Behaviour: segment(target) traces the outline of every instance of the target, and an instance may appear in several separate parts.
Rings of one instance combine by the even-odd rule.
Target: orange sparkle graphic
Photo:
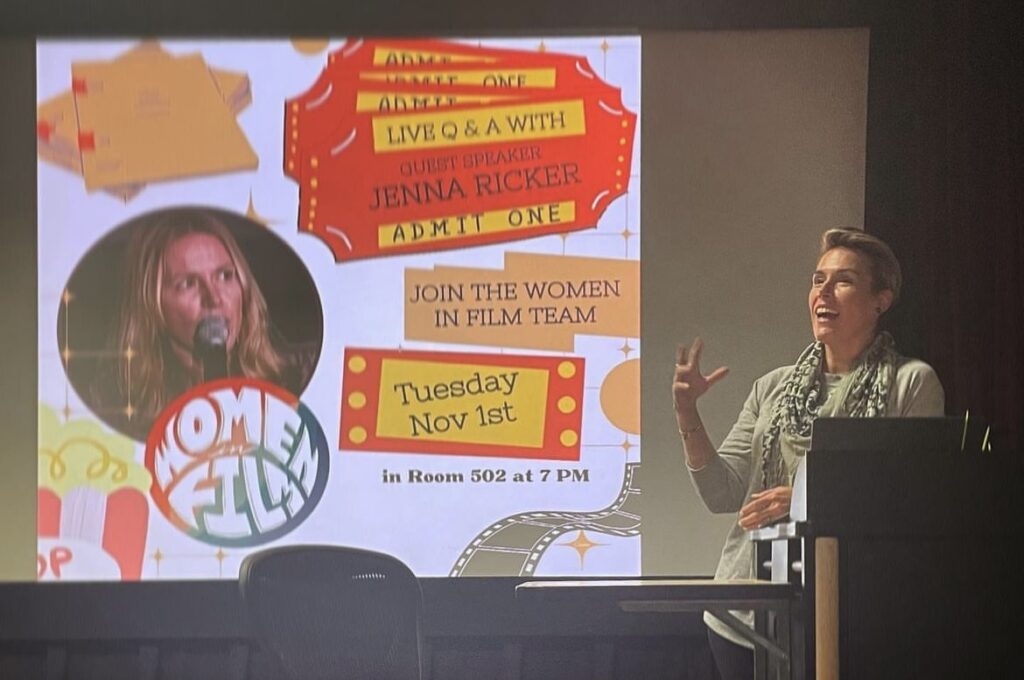
[[[580,569],[584,569],[584,564],[585,556],[590,549],[607,544],[592,542],[583,530],[579,530],[576,538],[569,542],[558,544],[564,546],[572,548],[578,553],[580,561]]]

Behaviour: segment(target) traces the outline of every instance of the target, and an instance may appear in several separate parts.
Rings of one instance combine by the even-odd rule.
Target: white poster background
[[[338,263],[320,239],[298,232],[295,222],[298,187],[281,172],[283,102],[310,87],[325,64],[326,51],[311,55],[298,52],[289,41],[202,41],[160,41],[163,48],[175,55],[200,52],[210,67],[246,72],[251,82],[253,102],[237,119],[259,158],[259,170],[153,183],[127,203],[102,192],[87,193],[81,177],[48,162],[38,162],[39,314],[39,392],[41,404],[72,419],[96,419],[67,380],[55,336],[63,289],[83,255],[108,232],[132,218],[155,209],[183,204],[206,205],[244,214],[251,198],[253,208],[306,265],[319,293],[324,315],[324,340],[317,368],[300,399],[312,409],[324,430],[330,451],[330,476],[325,493],[307,520],[278,541],[246,549],[222,548],[194,540],[173,527],[151,502],[142,578],[235,578],[242,558],[249,552],[274,545],[321,543],[355,545],[394,554],[421,576],[448,576],[463,550],[493,522],[522,512],[589,513],[608,507],[622,491],[626,466],[640,461],[639,437],[619,430],[603,415],[598,399],[602,379],[623,360],[639,358],[639,338],[577,336],[573,355],[586,358],[584,416],[580,462],[565,467],[588,470],[587,482],[493,484],[468,482],[472,469],[505,469],[509,475],[531,469],[560,467],[556,461],[338,451],[342,360],[345,347],[399,348],[467,352],[498,352],[498,348],[412,342],[403,337],[403,270],[448,265],[501,270],[506,251],[640,259],[640,132],[636,130],[629,193],[610,204],[595,229],[486,246]],[[526,50],[543,49],[585,57],[597,75],[621,91],[627,109],[640,114],[640,42],[637,36],[466,40],[469,44]],[[529,573],[540,575],[631,575],[640,574],[640,536],[585,532],[593,546],[567,545],[580,534],[573,530],[553,539],[551,547],[538,551]],[[72,62],[114,59],[137,43],[136,41],[42,41],[36,48],[39,103],[69,88]],[[383,470],[406,472],[410,467],[429,472],[463,472],[468,481],[458,484],[381,484]],[[90,571],[84,565],[69,578],[111,578],[109,569]],[[144,445],[138,443],[136,461],[143,461]],[[543,353],[512,348],[507,351],[519,354]],[[345,41],[334,40],[327,49],[334,50]]]

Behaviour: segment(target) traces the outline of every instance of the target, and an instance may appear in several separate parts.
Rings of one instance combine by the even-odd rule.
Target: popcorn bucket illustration
[[[39,439],[37,577],[41,580],[139,580],[141,574],[148,529],[150,476],[146,468],[134,460],[135,442],[121,435],[104,431],[98,423],[87,420],[73,420],[63,424],[51,409],[41,405]]]

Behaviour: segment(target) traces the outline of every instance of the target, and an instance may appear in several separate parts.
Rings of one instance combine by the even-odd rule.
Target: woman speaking
[[[91,405],[115,428],[138,439],[145,439],[154,420],[173,399],[191,387],[211,378],[196,344],[206,331],[221,337],[214,339],[222,345],[220,376],[243,376],[268,380],[298,395],[308,380],[316,360],[315,350],[290,346],[277,337],[262,291],[237,241],[214,210],[198,207],[176,207],[156,211],[139,218],[125,253],[124,291],[111,353],[119,358],[114,368],[100,373],[91,391]]]
[[[808,307],[814,341],[797,357],[794,365],[778,368],[756,380],[738,418],[721,446],[716,450],[703,427],[697,401],[729,371],[723,366],[705,375],[699,364],[703,345],[699,338],[689,348],[679,346],[672,387],[674,406],[686,464],[699,495],[712,513],[739,513],[728,535],[716,571],[716,579],[748,579],[754,576],[752,546],[746,532],[788,516],[796,465],[808,448],[812,422],[817,417],[942,416],[944,411],[944,391],[933,369],[924,362],[899,355],[889,334],[879,330],[879,319],[898,300],[901,284],[900,266],[889,247],[879,239],[855,229],[833,229],[823,233],[820,257],[811,278]],[[753,653],[748,643],[712,616],[705,614],[712,651],[723,679],[753,677]],[[747,611],[742,618],[752,626],[753,615]]]

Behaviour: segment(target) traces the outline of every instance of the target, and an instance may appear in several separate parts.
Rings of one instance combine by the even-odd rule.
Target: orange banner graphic
[[[424,341],[564,351],[573,351],[576,335],[597,335],[639,338],[640,275],[638,260],[550,255],[507,252],[504,270],[440,266],[427,270],[405,269],[405,338]]]

